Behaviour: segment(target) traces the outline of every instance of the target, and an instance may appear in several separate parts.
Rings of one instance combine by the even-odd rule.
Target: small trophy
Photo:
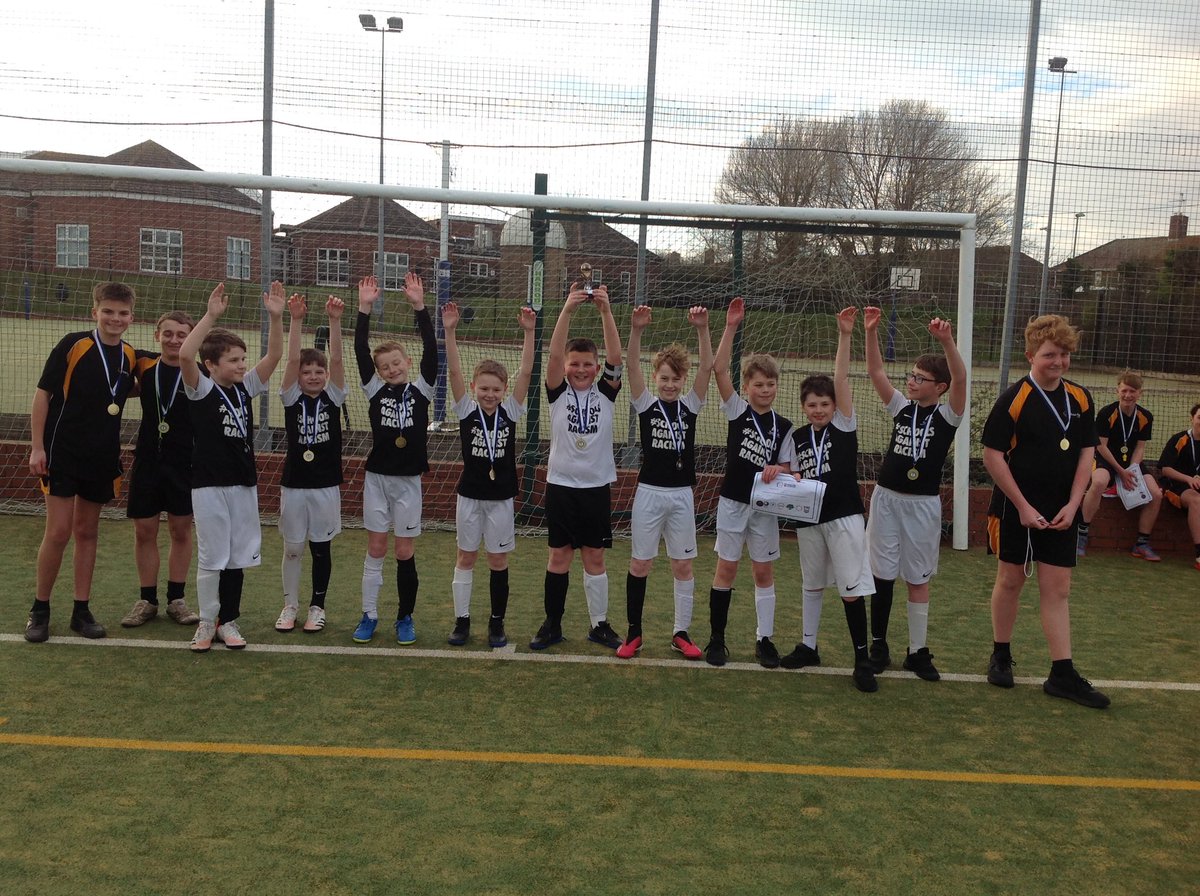
[[[580,278],[589,300],[593,297],[592,266],[589,263],[585,262],[580,265]]]

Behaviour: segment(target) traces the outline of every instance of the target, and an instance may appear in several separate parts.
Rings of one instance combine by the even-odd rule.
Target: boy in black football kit
[[[411,361],[402,344],[392,339],[378,344],[372,353],[369,342],[371,311],[382,293],[374,275],[359,282],[359,309],[355,331],[355,355],[364,393],[368,400],[373,444],[367,459],[363,501],[364,526],[369,534],[362,581],[362,617],[352,637],[357,644],[371,641],[378,623],[378,601],[389,530],[395,533],[394,545],[397,573],[398,611],[394,626],[397,643],[408,646],[416,641],[413,615],[419,583],[414,554],[414,541],[421,531],[422,505],[421,475],[429,470],[427,447],[429,414],[437,373],[437,345],[432,319],[425,305],[422,279],[412,270],[405,275],[404,293],[413,310],[423,349],[417,381],[410,380]]]
[[[170,543],[168,558],[167,615],[181,625],[195,625],[200,618],[187,607],[184,598],[186,579],[193,552],[193,527],[191,494],[192,426],[179,363],[179,350],[194,325],[193,319],[183,311],[172,311],[160,316],[153,336],[162,353],[139,351],[134,373],[139,385],[142,414],[130,477],[126,516],[134,521],[136,562],[140,587],[139,597],[121,623],[124,628],[137,627],[157,617],[159,606],[157,585],[160,565],[158,538],[161,513],[167,512]]]
[[[1140,468],[1147,442],[1152,438],[1153,414],[1139,404],[1143,386],[1142,377],[1130,371],[1124,371],[1117,380],[1118,400],[1099,410],[1096,416],[1098,443],[1090,485],[1081,505],[1082,521],[1078,527],[1077,556],[1086,556],[1090,524],[1098,509],[1105,490],[1119,478],[1126,489],[1133,489],[1135,481],[1132,470]],[[1138,509],[1138,532],[1135,544],[1130,550],[1131,556],[1157,563],[1161,558],[1148,542],[1162,503],[1162,491],[1153,476],[1143,476],[1143,482],[1151,497],[1151,501]]]
[[[929,333],[943,346],[944,356],[933,354],[920,355],[906,379],[906,395],[895,388],[887,376],[879,346],[878,330],[882,315],[880,307],[864,307],[865,349],[869,376],[894,425],[871,499],[867,533],[875,590],[871,603],[871,664],[877,674],[891,664],[886,638],[896,579],[902,575],[908,590],[907,611],[909,642],[903,667],[928,682],[941,679],[926,645],[930,580],[937,570],[943,518],[940,490],[943,467],[966,409],[968,372],[954,341],[950,322],[935,317],[928,325]],[[939,402],[944,393],[948,402]]]
[[[206,313],[186,338],[180,350],[180,365],[193,426],[192,500],[197,540],[197,595],[200,619],[190,645],[195,653],[209,650],[215,637],[232,650],[247,646],[238,626],[245,569],[261,563],[261,533],[258,504],[256,463],[253,448],[254,431],[253,400],[267,390],[267,383],[283,354],[282,315],[286,302],[283,285],[276,280],[262,299],[270,321],[267,352],[255,367],[247,370],[246,344],[235,333],[215,326],[229,306],[223,283],[216,286],[209,297]],[[197,354],[209,375],[201,375]]]
[[[859,691],[874,692],[879,688],[868,656],[866,599],[874,590],[866,542],[864,511],[857,474],[858,464],[857,424],[849,378],[850,346],[857,309],[849,306],[837,314],[838,340],[834,376],[816,375],[806,378],[801,386],[801,400],[808,423],[791,432],[791,467],[799,479],[821,480],[826,487],[817,524],[797,522],[797,542],[803,582],[803,641],[780,662],[788,670],[821,664],[816,645],[825,588],[836,586],[841,597],[855,658],[853,680]],[[774,469],[764,472],[764,481],[774,477]]]
[[[449,381],[454,401],[453,411],[458,416],[463,469],[457,485],[456,522],[457,553],[452,584],[455,624],[447,639],[450,645],[461,646],[470,639],[470,607],[475,565],[481,543],[485,548],[489,570],[490,617],[488,631],[488,643],[493,649],[508,645],[504,623],[509,595],[509,553],[515,549],[515,498],[518,492],[517,465],[517,421],[524,415],[534,358],[536,315],[532,308],[522,307],[518,315],[523,337],[520,365],[509,398],[504,398],[509,378],[505,366],[488,358],[476,364],[468,392],[455,334],[461,316],[455,302],[446,303],[442,313]]]
[[[291,313],[287,360],[280,392],[283,405],[287,447],[281,481],[279,530],[284,542],[282,577],[284,605],[275,625],[277,632],[293,632],[299,609],[301,558],[307,541],[312,559],[312,590],[303,630],[308,633],[320,632],[325,626],[325,600],[332,569],[331,541],[341,531],[342,437],[340,410],[346,399],[342,330],[343,300],[329,295],[325,305],[329,323],[329,356],[314,348],[300,349],[300,340],[307,308],[302,296],[294,296],[288,307]]]
[[[649,393],[640,366],[641,338],[653,315],[649,306],[638,306],[632,313],[628,350],[631,403],[639,418],[642,460],[632,511],[632,543],[630,567],[626,584],[628,636],[616,655],[625,659],[634,657],[642,648],[642,615],[648,578],[661,541],[665,539],[673,576],[674,616],[672,648],[693,661],[704,656],[688,635],[694,604],[693,562],[697,550],[694,500],[696,423],[708,390],[714,360],[706,308],[696,306],[688,309],[688,321],[696,328],[700,362],[691,391],[683,395],[690,359],[685,346],[674,344],[659,351],[652,366],[656,396]]]
[[[1189,531],[1194,543],[1195,553],[1194,568],[1200,571],[1200,403],[1191,407],[1189,429],[1174,434],[1165,444],[1159,459],[1160,475],[1166,500],[1173,506],[1186,512]]]
[[[792,423],[772,410],[778,389],[779,367],[773,356],[752,353],[742,361],[742,383],[745,399],[735,390],[729,368],[734,337],[746,313],[743,298],[733,298],[727,311],[725,328],[714,359],[715,379],[722,402],[721,409],[727,419],[726,468],[718,501],[716,551],[718,558],[710,595],[710,640],[705,649],[705,661],[714,666],[724,666],[729,654],[725,638],[732,588],[744,548],[749,553],[755,587],[756,633],[755,657],[766,669],[779,667],[779,654],[773,643],[775,606],[774,565],[779,556],[779,518],[751,509],[750,500],[755,475],[775,466],[781,471],[790,461]]]
[[[1078,342],[1078,332],[1060,315],[1045,315],[1032,319],[1025,329],[1026,353],[1031,372],[1007,389],[998,399],[986,421],[982,437],[985,467],[995,482],[988,518],[989,549],[999,557],[991,601],[994,644],[987,675],[989,683],[1006,689],[1014,686],[1010,645],[1023,586],[1033,563],[1037,564],[1041,620],[1053,665],[1043,688],[1048,695],[1068,699],[1092,708],[1106,708],[1110,701],[1075,670],[1071,657],[1069,602],[1072,569],[1076,563],[1076,530],[1080,504],[1089,481],[1096,442],[1093,399],[1085,388],[1063,378]]]
[[[74,539],[74,603],[69,628],[88,638],[102,638],[106,634],[89,609],[101,508],[117,494],[122,473],[120,458],[120,427],[122,408],[133,386],[134,349],[121,339],[133,319],[134,289],[122,283],[103,283],[94,287],[92,315],[97,324],[93,330],[66,335],[50,353],[37,387],[31,410],[31,450],[29,464],[31,474],[40,478],[46,501],[45,533],[37,555],[36,592],[24,634],[27,641],[44,643],[49,637],[50,599],[67,545]]]
[[[551,419],[551,443],[547,474],[546,509],[549,551],[544,590],[545,621],[529,645],[537,651],[563,641],[561,626],[569,583],[569,572],[576,548],[580,551],[584,569],[584,588],[590,623],[588,640],[615,650],[623,643],[607,621],[608,585],[604,551],[612,545],[610,484],[617,480],[613,446],[613,405],[621,383],[621,345],[605,286],[596,286],[591,296],[578,281],[571,288],[555,326],[550,343],[545,380]],[[594,302],[602,322],[606,360],[602,378],[597,348],[591,339],[568,337],[572,316],[584,302]]]

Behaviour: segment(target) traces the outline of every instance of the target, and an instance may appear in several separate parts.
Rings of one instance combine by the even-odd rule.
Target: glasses
[[[936,382],[935,378],[926,377],[922,375],[914,373],[907,374],[907,380],[918,386],[922,385],[927,382]]]

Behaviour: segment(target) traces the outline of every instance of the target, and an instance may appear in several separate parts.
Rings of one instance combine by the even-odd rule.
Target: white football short
[[[367,471],[364,478],[363,515],[364,526],[368,531],[378,533],[392,531],[398,537],[415,537],[421,535],[422,493],[421,476],[390,476]]]
[[[651,560],[657,557],[660,541],[665,539],[667,556],[672,559],[695,559],[697,548],[693,489],[689,487],[669,488],[638,484],[632,507],[631,528],[632,538],[631,557],[640,560]]]
[[[718,502],[716,551],[720,559],[730,562],[740,562],[744,546],[748,551],[751,560],[757,562],[773,562],[779,559],[779,519],[772,515],[755,511],[747,504],[721,496]]]
[[[301,544],[306,541],[327,542],[341,532],[341,510],[340,487],[332,486],[317,489],[281,487],[280,512],[278,528],[285,543]]]
[[[515,547],[515,519],[513,499],[491,500],[474,499],[458,495],[456,506],[457,547],[461,550],[471,552],[478,551],[482,543],[487,553],[496,554],[511,552]]]
[[[209,570],[240,569],[258,566],[261,562],[261,534],[257,490],[256,486],[210,486],[191,490],[196,534],[198,568]]]
[[[797,529],[797,541],[804,589],[813,590],[836,586],[841,597],[857,597],[871,595],[875,590],[866,544],[865,519],[860,513],[816,525]]]
[[[907,495],[876,486],[870,501],[867,531],[871,567],[875,576],[887,580],[902,578],[907,583],[918,585],[926,583],[937,573],[941,538],[943,511],[940,496]]]

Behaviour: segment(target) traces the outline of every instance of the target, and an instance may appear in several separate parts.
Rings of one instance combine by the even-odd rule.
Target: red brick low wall
[[[0,501],[37,505],[43,501],[36,480],[28,474],[28,442],[0,441]],[[1126,551],[1136,539],[1136,514],[1125,512],[1117,499],[1104,499],[1091,528],[1090,552]],[[424,477],[425,493],[424,518],[448,523],[453,520],[455,508],[454,486],[459,475],[460,463],[434,462],[430,473]],[[1154,546],[1160,553],[1190,556],[1193,549],[1183,513],[1164,503],[1152,540]],[[278,481],[282,468],[282,456],[274,453],[259,454],[261,512],[270,515],[278,514]],[[969,543],[973,548],[985,545],[985,519],[991,488],[978,487],[971,489],[969,501]],[[613,489],[614,513],[622,517],[629,513],[636,485],[636,472],[619,469],[617,482]],[[720,476],[704,474],[697,489],[699,516],[711,519],[715,513]],[[351,519],[361,515],[361,488],[348,487],[343,490],[343,514]],[[343,462],[347,483],[361,483],[365,457],[349,456]],[[544,494],[545,469],[540,467],[536,470],[537,494]],[[518,513],[531,513],[536,523],[541,507],[525,507],[518,501]],[[866,500],[874,485],[867,482],[861,486]],[[127,470],[133,460],[128,451],[123,461]],[[125,498],[121,495],[114,504],[123,508]],[[944,497],[949,500],[948,490],[944,490]]]

